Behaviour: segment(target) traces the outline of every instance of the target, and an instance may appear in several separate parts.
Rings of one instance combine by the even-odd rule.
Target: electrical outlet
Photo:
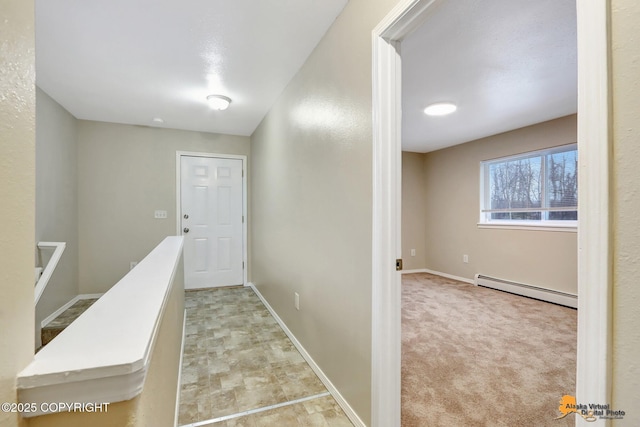
[[[416,251],[415,249],[411,249],[411,250],[410,252],[412,257],[416,256]]]
[[[463,261],[464,263],[468,263],[469,262],[469,258],[467,254],[464,254],[463,257]]]
[[[136,261],[131,261],[130,264],[130,270],[131,270],[139,263]]]
[[[294,305],[297,311],[298,310],[300,309],[300,307],[299,295],[296,291],[294,294]]]

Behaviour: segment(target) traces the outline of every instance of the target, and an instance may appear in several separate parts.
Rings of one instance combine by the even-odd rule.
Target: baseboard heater
[[[475,283],[476,285],[499,290],[536,299],[574,308],[577,308],[577,295],[567,293],[515,282],[497,278],[477,274],[475,277]]]

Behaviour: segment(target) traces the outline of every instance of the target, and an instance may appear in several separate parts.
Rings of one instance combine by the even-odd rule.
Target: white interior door
[[[185,288],[190,289],[244,284],[243,247],[243,161],[239,159],[189,156],[180,156],[181,231],[184,238],[184,254]]]

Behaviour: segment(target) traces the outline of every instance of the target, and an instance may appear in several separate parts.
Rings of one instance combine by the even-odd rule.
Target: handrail
[[[55,248],[54,252],[41,275],[35,286],[35,304],[37,304],[45,289],[66,247],[66,242],[39,242],[37,246],[39,249],[48,248]]]

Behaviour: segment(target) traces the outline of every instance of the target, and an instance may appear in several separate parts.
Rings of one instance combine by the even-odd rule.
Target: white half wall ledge
[[[93,294],[81,294],[77,295],[69,301],[60,307],[55,311],[44,319],[42,320],[41,324],[41,328],[45,327],[54,320],[65,311],[75,304],[77,302],[81,300],[90,299],[98,299],[102,297],[105,293],[97,293]]]
[[[141,393],[168,298],[176,282],[176,275],[182,257],[183,239],[180,235],[166,238],[154,249],[132,270],[98,300],[81,316],[34,356],[33,361],[17,377],[18,401],[31,411],[20,412],[24,418],[64,411],[65,405],[46,405],[52,403],[111,403],[129,400]]]

